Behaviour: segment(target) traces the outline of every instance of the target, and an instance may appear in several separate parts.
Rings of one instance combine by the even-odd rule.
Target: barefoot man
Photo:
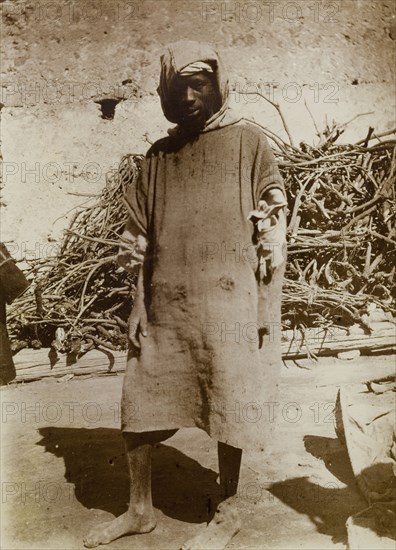
[[[268,446],[268,436],[271,431],[280,359],[280,301],[284,266],[285,204],[284,187],[271,150],[261,127],[236,115],[229,106],[229,82],[218,54],[208,45],[190,41],[181,41],[169,45],[161,57],[161,72],[158,90],[165,118],[176,124],[167,137],[156,142],[147,153],[139,182],[127,195],[129,217],[120,247],[119,262],[125,269],[134,270],[137,259],[142,258],[135,301],[129,323],[130,348],[122,396],[122,429],[125,440],[130,477],[130,500],[128,512],[112,521],[92,530],[83,543],[89,548],[108,543],[121,536],[149,532],[156,526],[151,494],[151,455],[153,446],[167,439],[181,427],[199,427],[218,442],[219,480],[224,496],[211,521],[200,534],[183,545],[185,549],[223,549],[240,528],[236,497],[242,451],[263,452]]]

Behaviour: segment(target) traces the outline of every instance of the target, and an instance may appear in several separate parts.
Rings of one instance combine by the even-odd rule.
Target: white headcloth
[[[189,64],[180,71],[180,75],[185,76],[189,76],[196,73],[204,71],[211,73],[214,73],[213,69],[209,63],[208,63],[200,61]]]

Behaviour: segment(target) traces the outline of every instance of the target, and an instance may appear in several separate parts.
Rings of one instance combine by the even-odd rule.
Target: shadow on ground
[[[106,428],[86,429],[48,427],[38,430],[42,438],[38,444],[45,447],[46,451],[64,459],[65,467],[65,479],[74,485],[76,498],[84,507],[104,510],[118,516],[126,510],[129,496],[129,479],[123,441],[120,431]],[[321,461],[336,479],[326,484],[317,484],[307,477],[292,478],[272,485],[268,490],[285,504],[299,513],[309,517],[319,533],[331,536],[334,543],[346,543],[347,538],[345,524],[348,517],[363,509],[366,503],[357,488],[346,450],[337,439],[314,436],[304,436],[305,450]],[[152,484],[154,506],[171,518],[190,523],[201,523],[212,518],[216,504],[221,500],[216,479],[217,473],[202,466],[173,447],[161,444],[154,448]]]
[[[332,542],[347,544],[347,533],[345,523],[348,517],[368,506],[357,487],[346,449],[341,444],[337,439],[308,435],[304,439],[305,449],[315,457],[321,460],[336,479],[328,483],[316,484],[306,477],[291,478],[281,482],[274,483],[269,489],[272,494],[299,513],[308,516],[315,526],[318,532],[332,537]]]
[[[56,456],[63,458],[65,465],[65,480],[75,485],[75,496],[84,507],[104,510],[117,516],[126,511],[129,497],[129,479],[123,441],[120,431],[106,428],[84,429],[48,427],[39,430],[42,439],[37,443]],[[219,487],[216,482],[217,472],[203,467],[197,462],[172,447],[161,444],[155,446],[153,457],[152,486],[154,506],[170,517],[190,523],[200,523],[210,520],[214,513],[215,507],[220,500]]]

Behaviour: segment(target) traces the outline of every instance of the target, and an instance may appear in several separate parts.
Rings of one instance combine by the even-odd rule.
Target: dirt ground
[[[123,444],[119,429],[119,404],[122,376],[80,378],[65,382],[50,380],[9,386],[1,389],[2,419],[2,538],[2,549],[82,549],[82,537],[95,523],[107,520],[125,511],[128,499],[128,479]],[[395,367],[395,356],[376,356],[344,361],[333,358],[323,358],[316,365],[308,360],[289,362],[283,366],[275,436],[272,447],[262,454],[244,455],[238,497],[243,527],[226,548],[232,549],[345,549],[346,541],[345,519],[367,506],[356,485],[345,448],[335,435],[333,409],[338,387],[390,374]],[[153,494],[158,526],[151,534],[123,538],[109,545],[109,549],[176,550],[184,541],[204,527],[210,518],[218,494],[216,445],[202,430],[184,429],[155,449],[153,464]],[[248,408],[235,410],[242,422],[255,420]]]

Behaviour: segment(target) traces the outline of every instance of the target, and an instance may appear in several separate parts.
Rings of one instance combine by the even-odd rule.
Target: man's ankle
[[[135,517],[146,518],[150,518],[154,517],[154,512],[151,504],[147,503],[148,504],[142,504],[138,503],[140,504],[130,504],[128,511],[131,514]]]

